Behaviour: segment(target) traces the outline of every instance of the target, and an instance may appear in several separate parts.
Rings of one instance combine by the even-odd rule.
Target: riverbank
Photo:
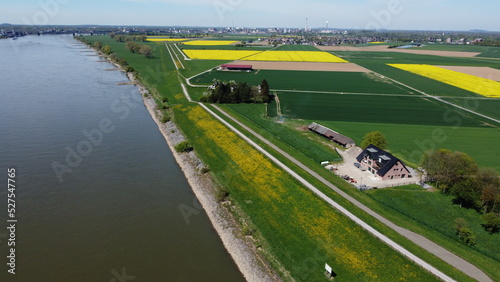
[[[148,111],[164,137],[177,163],[180,167],[201,206],[208,216],[214,228],[222,241],[224,246],[247,281],[278,281],[281,279],[274,272],[257,249],[251,237],[247,237],[243,235],[243,228],[231,210],[234,206],[227,207],[218,201],[216,196],[217,190],[217,185],[210,175],[202,172],[204,165],[194,152],[186,153],[177,153],[174,147],[185,139],[174,122],[170,121],[166,123],[161,122],[163,113],[159,110],[155,101],[151,96],[150,91],[135,77],[133,73],[126,73],[129,80],[138,87],[139,92]],[[187,225],[189,223],[187,214],[191,216],[197,216],[201,210],[195,200],[191,203],[186,203],[186,206],[179,206],[179,216],[183,216]],[[115,66],[125,72],[122,67],[100,52],[97,52]]]

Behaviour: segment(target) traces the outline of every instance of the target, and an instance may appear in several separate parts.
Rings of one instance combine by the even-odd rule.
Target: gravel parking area
[[[354,180],[353,184],[361,185],[365,185],[372,188],[382,188],[406,185],[411,184],[416,184],[420,183],[420,178],[410,167],[409,169],[413,174],[413,178],[398,179],[392,180],[382,180],[378,178],[374,175],[368,171],[364,171],[354,166],[354,163],[357,163],[356,157],[362,152],[362,149],[358,147],[353,147],[344,151],[342,150],[337,150],[339,154],[340,154],[344,161],[342,164],[338,164],[335,173],[341,177],[345,175],[349,176]]]

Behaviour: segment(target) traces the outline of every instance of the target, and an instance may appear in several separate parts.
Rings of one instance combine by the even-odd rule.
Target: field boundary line
[[[273,89],[269,89],[272,91],[282,92],[303,93],[310,93],[325,94],[346,95],[352,95],[373,96],[384,96],[405,97],[418,97],[416,98],[428,97],[424,95],[404,94],[398,94],[378,93],[365,93],[345,92],[338,92],[318,91],[298,90],[289,90]]]

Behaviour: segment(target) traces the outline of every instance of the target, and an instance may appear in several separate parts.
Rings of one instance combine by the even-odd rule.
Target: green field
[[[484,230],[480,223],[480,214],[473,210],[461,208],[459,206],[452,203],[453,197],[444,195],[439,192],[430,192],[422,190],[415,190],[410,187],[403,187],[394,189],[386,189],[372,190],[365,193],[377,201],[412,219],[416,220],[429,227],[453,239],[457,237],[455,233],[454,222],[456,218],[464,218],[477,237],[477,245],[473,248],[486,255],[500,262],[500,234],[491,234]]]
[[[338,92],[369,93],[396,94],[402,94],[411,95],[412,93],[407,89],[366,73],[340,72],[293,71],[283,71],[261,70],[249,73],[243,72],[227,72],[213,71],[194,78],[191,82],[197,84],[212,84],[214,79],[226,81],[234,80],[238,82],[246,82],[253,85],[259,85],[264,78],[268,81],[271,89],[290,90],[315,91]]]
[[[499,58],[500,58],[500,47],[495,47],[471,45],[460,45],[440,44],[436,44],[434,45],[427,45],[420,48],[426,50],[450,51],[475,52],[482,53],[476,57]]]
[[[496,119],[500,119],[500,99],[472,99],[450,98],[445,98],[444,100],[451,102],[459,106],[461,106],[474,111],[478,111],[483,114],[487,115]]]
[[[442,104],[439,104],[431,99],[414,96],[351,95],[332,94],[314,93],[300,93],[280,92],[278,96],[281,103],[281,111],[285,117],[311,120],[356,122],[367,123],[382,123],[449,126],[454,123],[447,121],[451,117],[461,118],[463,126],[481,126],[481,122],[454,112],[447,114],[450,110]]]
[[[309,45],[281,45],[274,49],[276,51],[322,51],[317,48],[313,46]]]

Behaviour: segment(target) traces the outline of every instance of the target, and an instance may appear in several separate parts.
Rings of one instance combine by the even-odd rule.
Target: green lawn
[[[462,208],[452,203],[453,197],[444,195],[439,192],[430,192],[426,191],[403,188],[383,189],[367,191],[366,194],[381,203],[410,218],[420,222],[425,225],[455,240],[458,239],[455,233],[454,224],[455,219],[460,218],[464,218],[477,237],[477,244],[474,248],[480,252],[500,262],[500,234],[491,234],[484,230],[480,223],[480,214],[473,210]]]
[[[243,72],[223,72],[215,71],[198,76],[192,80],[193,83],[202,84],[211,84],[214,79],[229,81],[234,80],[238,82],[246,82],[250,84],[257,85],[265,78],[272,89],[315,91],[338,92],[370,93],[395,94],[406,94],[411,95],[410,91],[407,89],[380,79],[369,74],[362,73],[342,72],[326,72],[304,71],[283,71],[262,70],[249,73]]]
[[[224,106],[231,109],[235,112],[243,116],[249,120],[273,135],[307,157],[313,159],[318,164],[323,161],[341,161],[340,157],[334,149],[330,146],[325,145],[317,141],[316,135],[308,131],[301,131],[301,136],[297,136],[298,129],[286,127],[278,123],[277,124],[278,119],[272,119],[264,118],[266,105],[240,104],[232,104]],[[270,104],[269,109],[276,109],[275,104]]]

